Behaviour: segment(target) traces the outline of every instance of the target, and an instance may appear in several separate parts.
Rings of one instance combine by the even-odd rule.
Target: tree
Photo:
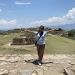
[[[71,29],[73,30],[68,31],[68,36],[71,37],[75,35],[75,29]]]
[[[58,31],[63,31],[63,29],[62,28],[58,28]]]

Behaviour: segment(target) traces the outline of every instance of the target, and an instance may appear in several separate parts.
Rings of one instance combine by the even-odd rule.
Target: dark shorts
[[[42,61],[43,56],[45,48],[45,44],[41,45],[37,45],[39,44],[36,45],[39,58],[38,59]]]

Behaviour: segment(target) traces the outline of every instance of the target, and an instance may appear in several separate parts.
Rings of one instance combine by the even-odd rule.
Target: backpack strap
[[[37,44],[37,43],[43,34],[42,32],[42,35],[36,40],[35,44]],[[35,34],[38,35],[40,33]]]

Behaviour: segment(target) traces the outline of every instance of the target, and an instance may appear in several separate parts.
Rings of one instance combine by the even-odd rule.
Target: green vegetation
[[[51,53],[55,54],[57,53],[60,54],[58,53],[63,54],[71,54],[75,53],[75,41],[64,37],[62,37],[55,35],[53,35],[49,36],[51,35],[47,36],[46,43],[47,43],[46,46],[46,53]]]
[[[8,45],[12,42],[13,38],[17,37],[21,37],[19,36],[25,33],[9,33],[11,34],[4,35],[0,35],[0,54],[13,54],[18,53],[16,54],[20,53],[24,53],[29,52],[25,49],[20,48],[22,47],[18,48],[17,46],[17,49],[15,45],[15,47],[11,46]]]
[[[75,40],[75,29],[71,29],[73,30],[68,31],[68,37],[67,38],[74,40]]]
[[[75,29],[71,29],[73,30],[68,31],[68,35],[69,37],[73,37],[75,34]]]
[[[71,54],[75,53],[75,41],[64,37],[62,37],[55,35],[48,34],[46,38],[46,46],[45,53],[50,54]],[[22,35],[26,33],[9,33],[11,34],[4,35],[0,35],[0,54],[27,54],[25,53],[29,54],[28,53],[32,54],[36,53],[36,49],[34,45],[23,45],[9,46],[9,43],[13,41],[11,40],[16,37],[20,37],[18,36]]]

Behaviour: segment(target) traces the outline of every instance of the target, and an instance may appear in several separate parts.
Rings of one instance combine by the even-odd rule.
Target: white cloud
[[[16,19],[11,20],[7,21],[9,20],[0,20],[0,25],[16,25],[17,21],[16,23]]]
[[[12,25],[16,24],[16,19],[14,19],[9,21],[8,20],[8,24],[12,24]]]
[[[2,9],[0,9],[0,12],[2,12]]]
[[[30,2],[18,2],[18,1],[14,3],[17,5],[30,5],[32,3]]]
[[[31,25],[37,25],[37,26],[42,24],[45,25],[49,24],[50,25],[56,25],[69,24],[75,23],[75,8],[71,8],[73,9],[69,10],[67,14],[61,17],[51,17],[45,20],[35,21],[31,22]]]

